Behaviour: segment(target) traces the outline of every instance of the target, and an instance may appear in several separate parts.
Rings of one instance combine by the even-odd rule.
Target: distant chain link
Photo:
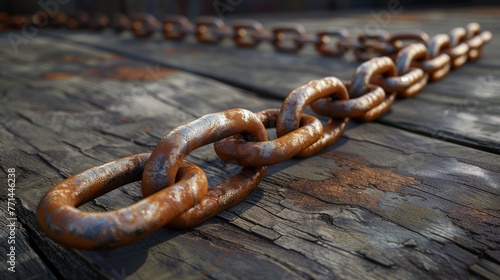
[[[150,37],[161,28],[164,38],[171,40],[183,40],[189,35],[195,36],[200,43],[217,44],[230,37],[238,47],[253,48],[265,41],[269,42],[280,52],[296,53],[308,44],[312,44],[320,54],[327,56],[341,56],[351,49],[359,60],[369,59],[357,68],[351,81],[342,81],[332,76],[312,81],[292,91],[284,101],[280,109],[271,109],[255,113],[242,109],[234,109],[207,115],[174,129],[159,142],[152,154],[134,155],[90,169],[67,179],[50,189],[42,199],[37,210],[38,222],[43,231],[56,241],[67,246],[82,249],[101,249],[121,246],[137,240],[164,226],[181,229],[195,226],[242,201],[257,187],[267,171],[267,166],[280,163],[294,157],[309,157],[334,144],[342,134],[351,118],[358,121],[371,121],[380,117],[390,109],[396,97],[403,98],[413,97],[423,89],[428,82],[442,79],[449,71],[479,57],[483,46],[492,39],[492,33],[480,30],[479,23],[470,23],[464,28],[455,28],[447,34],[439,34],[431,38],[423,31],[412,31],[390,34],[384,31],[373,34],[361,34],[355,41],[343,27],[308,35],[302,24],[281,24],[268,31],[259,22],[252,20],[239,20],[229,29],[219,18],[201,17],[194,23],[179,15],[165,17],[161,23],[151,15],[139,14],[129,17],[118,15],[109,20],[103,15],[78,14],[70,17],[64,15],[51,19],[53,25],[66,25],[73,29],[86,28],[100,30],[109,25],[118,33],[129,29],[135,37]],[[214,142],[215,153],[224,160],[244,167],[239,173],[220,184],[207,190],[207,180],[203,171],[185,159],[189,152]],[[105,213],[80,212],[77,207],[120,186],[141,179],[144,199],[128,207]],[[315,113],[328,118],[325,127],[317,117],[303,113],[309,104]],[[265,128],[276,128],[277,139],[269,140]],[[34,19],[40,24],[44,15],[35,14]],[[19,18],[11,18],[11,26],[18,26]],[[0,14],[0,19],[5,21],[5,15]]]
[[[208,44],[218,44],[230,38],[237,47],[246,48],[256,48],[263,42],[269,42],[277,52],[298,53],[307,45],[312,44],[320,55],[335,57],[343,56],[351,50],[359,61],[365,61],[375,57],[388,56],[394,59],[400,50],[412,43],[421,43],[430,48],[430,52],[425,67],[431,81],[438,80],[446,75],[448,63],[442,53],[446,53],[451,60],[450,68],[458,68],[468,60],[476,60],[480,55],[483,45],[491,40],[492,36],[490,32],[481,32],[479,24],[475,23],[468,24],[465,28],[459,27],[452,30],[446,35],[430,39],[426,33],[416,30],[391,34],[383,30],[373,33],[362,33],[355,40],[346,29],[337,27],[319,31],[314,34],[307,34],[306,30],[303,25],[296,23],[279,23],[270,30],[266,30],[262,24],[255,20],[236,20],[230,28],[219,17],[207,16],[200,17],[191,23],[186,17],[179,15],[166,15],[160,20],[150,14],[142,13],[133,14],[130,18],[122,14],[116,14],[110,17],[100,13],[90,14],[83,12],[71,15],[60,12],[53,16],[49,16],[45,11],[39,11],[30,18],[0,13],[0,27],[4,25],[11,28],[20,28],[29,23],[41,28],[43,22],[45,26],[60,27],[66,26],[71,29],[88,29],[98,31],[111,26],[118,34],[129,29],[136,38],[147,38],[160,31],[166,40],[183,40],[190,35],[195,37],[199,43]]]

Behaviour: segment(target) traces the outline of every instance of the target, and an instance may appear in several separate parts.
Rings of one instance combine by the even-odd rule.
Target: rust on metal
[[[180,214],[197,205],[204,196],[207,190],[207,180],[203,171],[195,165],[187,162],[181,164],[174,184],[160,191],[129,206],[118,210],[106,212],[85,212],[75,208],[114,189],[129,183],[140,180],[146,161],[149,157],[150,153],[144,153],[122,158],[97,167],[92,168],[63,181],[49,190],[41,200],[37,209],[37,220],[41,229],[54,240],[63,245],[79,249],[91,250],[111,248],[121,246],[141,239],[164,226]]]
[[[200,224],[220,213],[228,209],[244,200],[259,184],[267,172],[267,166],[262,166],[253,168],[247,167],[243,168],[237,175],[230,178],[224,182],[216,186],[210,188],[204,198],[197,205],[180,215],[170,222],[167,226],[176,229],[183,229],[192,227]]]
[[[302,151],[320,139],[323,132],[323,127],[320,121],[316,118],[310,115],[302,114],[300,121],[300,127],[274,140],[255,142],[246,142],[243,137],[229,137],[216,142],[214,145],[215,150],[218,156],[225,161],[239,165],[253,167],[274,165],[286,161]],[[274,128],[279,111],[278,109],[272,109],[255,113],[262,122],[266,128]]]
[[[188,21],[186,17],[178,15],[168,15],[163,18],[163,35],[165,39],[174,40],[183,40],[188,34],[192,33],[194,29],[190,22]]]
[[[46,11],[40,10],[33,14],[33,15],[31,18],[31,24],[34,26],[39,28],[44,27],[50,24],[50,18]],[[67,22],[67,18],[66,16],[66,20]]]
[[[157,19],[153,16],[149,14],[145,13],[138,13],[131,16],[131,31],[133,35],[137,38],[146,38],[152,36],[159,28],[159,23]]]
[[[11,28],[10,23],[10,15],[4,12],[0,12],[0,31],[5,31],[10,29]],[[37,27],[37,26],[35,23],[34,25]],[[35,15],[32,17],[35,18]]]
[[[450,56],[445,53],[444,54],[444,50],[449,49],[451,45],[449,36],[445,34],[437,34],[432,38],[430,43],[428,47],[428,51],[430,59],[426,61],[419,67],[429,74],[429,81],[437,81],[441,79],[448,74],[451,67],[451,60]]]
[[[256,188],[267,170],[267,165],[279,163],[292,157],[308,157],[335,143],[342,134],[350,118],[361,121],[374,120],[389,110],[396,96],[410,97],[418,93],[427,82],[440,79],[447,74],[451,66],[456,67],[479,56],[482,47],[491,40],[492,33],[480,30],[479,24],[471,23],[465,28],[455,28],[449,35],[439,34],[428,41],[427,34],[418,31],[401,33],[392,36],[386,32],[359,36],[357,43],[351,40],[348,32],[341,29],[319,32],[315,36],[307,35],[303,26],[297,24],[279,25],[270,34],[256,21],[237,22],[230,31],[218,18],[200,18],[197,22],[196,34],[201,43],[217,43],[230,36],[238,46],[254,47],[262,41],[271,41],[278,51],[297,52],[306,44],[315,44],[319,53],[326,55],[339,55],[352,49],[360,60],[381,54],[392,56],[373,58],[357,67],[351,81],[341,81],[333,76],[312,81],[292,91],[279,109],[266,110],[255,114],[243,109],[234,109],[207,115],[176,128],[161,139],[151,155],[143,154],[127,157],[86,171],[62,182],[49,191],[41,201],[37,211],[37,218],[41,228],[53,239],[67,246],[84,249],[96,249],[116,247],[135,241],[165,225],[174,228],[185,228],[197,225],[245,199],[252,190]],[[303,188],[309,184],[308,180],[298,180],[290,186],[334,203],[358,205],[374,211],[378,210],[377,198],[368,194],[363,189],[376,187],[383,191],[396,191],[402,186],[412,184],[414,178],[401,176],[390,169],[373,168],[351,155],[325,153],[324,157],[333,157],[342,168],[335,169],[335,178],[316,183],[314,188]],[[191,151],[214,142],[216,153],[224,160],[244,166],[240,173],[207,191],[207,180],[202,170],[183,160]],[[77,207],[124,184],[138,180],[142,177],[142,193],[146,198],[126,208],[106,213],[87,213],[79,211]],[[169,68],[152,75],[149,70],[122,66],[104,74],[107,78],[156,80],[172,73]],[[170,17],[164,24],[164,34],[167,39],[182,39],[188,34],[194,34],[190,23],[184,17]],[[130,28],[136,37],[150,37],[157,29],[157,21],[152,15],[133,16]],[[317,118],[302,114],[309,104],[316,113],[331,118],[324,127]],[[47,79],[68,78],[73,74],[60,72],[45,74]],[[269,142],[266,128],[276,126],[278,138]],[[104,75],[95,69],[88,69],[82,75]],[[333,47],[326,47],[331,36],[340,38]],[[153,128],[149,124],[138,128],[145,132]],[[408,40],[420,42],[403,47]],[[88,25],[81,19],[76,27]],[[135,122],[124,117],[121,122]],[[294,44],[286,46],[289,39]]]
[[[190,152],[200,147],[233,135],[241,134],[249,140],[260,141],[268,141],[267,133],[263,124],[252,112],[242,109],[232,109],[226,111],[205,115],[196,120],[178,127],[162,138],[155,148],[145,168],[142,180],[142,189],[144,197],[157,192],[173,183],[179,167],[185,157]]]
[[[50,21],[49,19],[50,26],[57,28],[64,27],[67,20],[68,20],[68,16],[66,13],[62,12],[58,12],[55,16],[51,17],[47,12],[47,15],[49,15]]]
[[[295,130],[299,127],[302,114],[306,107],[310,104],[322,98],[328,97],[338,100],[349,100],[348,92],[342,81],[334,77],[325,77],[325,78],[314,80],[292,91],[283,102],[281,109],[278,115],[276,126],[276,132],[279,137],[283,136]],[[330,120],[327,125],[323,128],[323,133],[320,139],[300,153],[296,156],[303,157],[309,156],[319,151],[332,144],[339,138],[346,126],[348,119],[342,120]]]
[[[110,22],[110,26],[114,29],[115,33],[121,33],[125,31],[125,30],[129,30],[131,26],[131,22],[129,18],[126,15],[119,13],[115,14],[114,14]]]
[[[267,141],[267,134],[264,126],[255,114],[243,109],[232,109],[218,113],[205,115],[194,121],[178,127],[165,136],[157,145],[146,165],[142,178],[142,191],[144,196],[153,195],[167,186],[171,185],[185,156],[190,152],[197,148],[236,134],[241,134],[249,140],[260,141]],[[237,175],[214,187],[210,188],[208,197],[204,198],[196,207],[181,216],[171,226],[178,228],[193,226],[199,224],[245,199],[252,190],[257,187],[267,170],[267,166],[259,167],[244,167]]]
[[[24,26],[28,24],[28,23],[27,19],[23,16],[19,15],[12,15],[8,17],[8,22],[11,28],[15,29],[19,29],[24,27]]]
[[[466,29],[462,27],[452,29],[449,33],[451,47],[445,51],[450,56],[451,60],[451,68],[457,68],[463,65],[467,61],[468,55],[470,48],[467,42],[467,33]]]
[[[327,123],[323,128],[323,133],[320,139],[296,155],[295,157],[300,158],[305,158],[314,155],[332,145],[337,142],[337,141],[342,135],[349,121],[348,117],[343,119],[330,119]]]
[[[397,72],[396,67],[394,63],[390,58],[386,57],[382,57],[378,58],[374,58],[360,65],[356,70],[353,76],[352,83],[349,92],[351,98],[359,97],[363,95],[368,92],[367,86],[371,84],[371,80],[377,75],[382,75],[384,78],[389,77],[397,77]]]
[[[97,14],[92,14],[89,21],[89,28],[92,30],[97,31],[101,31],[103,30],[109,25],[110,21],[108,16],[104,14],[100,13],[95,13]]]
[[[415,43],[419,43],[424,44],[426,47],[430,39],[427,33],[424,32],[419,30],[410,30],[408,31],[401,32],[399,33],[391,34],[391,37],[389,41],[390,43],[394,43],[394,42],[403,40],[412,42],[411,43],[411,44]],[[410,44],[402,44],[403,48],[409,45]]]
[[[90,16],[89,14],[84,12],[79,13],[68,16],[67,20],[66,21],[66,26],[70,29],[83,29],[88,27],[89,26]]]
[[[317,41],[315,45],[316,50],[323,56],[330,56],[335,57],[344,55],[347,50],[346,45],[351,43],[351,38],[349,33],[346,29],[342,28],[334,28],[336,29],[331,29],[327,31],[321,31],[316,34],[317,38]],[[332,37],[337,37],[339,41],[332,47],[326,47],[330,41]]]
[[[396,68],[398,73],[398,77],[389,77],[381,80],[379,84],[387,92],[397,92],[397,97],[406,98],[412,97],[421,91],[427,83],[428,75],[421,69],[411,66],[419,62],[428,60],[429,56],[425,45],[421,43],[413,43],[400,51],[397,56],[396,63]]]
[[[284,101],[277,119],[276,127],[278,136],[284,135],[298,128],[300,122],[300,118],[308,105],[322,98],[328,97],[337,100],[348,100],[349,98],[348,92],[342,81],[340,79],[333,77],[327,77],[320,79],[311,81],[304,85],[293,90]]]
[[[467,36],[467,43],[470,48],[468,55],[468,60],[475,60],[480,57],[483,45],[491,40],[492,36],[491,32],[487,31],[481,32],[479,23],[472,22],[467,25],[465,29],[466,29],[467,33],[466,38]]]
[[[312,103],[311,107],[317,114],[333,118],[357,118],[361,117],[369,111],[377,106],[385,100],[386,93],[380,86],[370,84],[367,86],[368,92],[357,98],[352,98],[348,100],[333,100],[330,98],[322,98]],[[345,87],[349,90],[351,86],[351,81],[343,81]]]
[[[276,51],[280,52],[291,53],[296,53],[300,51],[304,47],[304,43],[299,39],[306,35],[306,30],[302,25],[294,23],[281,23],[272,29],[273,39],[272,44]],[[286,34],[289,34],[293,36],[291,40],[293,46],[286,46],[285,44],[286,38]]]
[[[260,22],[253,20],[239,20],[234,23],[233,26],[234,35],[233,40],[236,46],[246,48],[253,48],[258,46],[263,40],[259,38],[255,34],[261,34],[264,32],[264,28]]]
[[[196,32],[195,34],[198,42],[206,44],[217,44],[224,40],[226,36],[232,37],[228,33],[228,31],[224,23],[222,20],[216,17],[208,16],[203,17],[199,17],[195,23],[196,27]]]
[[[359,97],[369,92],[369,86],[374,78],[378,75],[382,75],[382,79],[384,79],[397,76],[397,71],[393,61],[387,57],[381,57],[379,58],[374,58],[360,65],[356,70],[354,74],[349,92],[351,98]],[[365,122],[374,120],[387,112],[393,103],[397,93],[395,92],[386,92],[386,99],[382,102],[365,113],[363,116],[356,118],[356,120]]]
[[[364,33],[358,36],[358,40],[354,45],[354,52],[358,60],[365,61],[375,57],[394,54],[402,48],[402,42],[398,40],[391,42],[391,36],[388,32],[383,30],[380,30],[374,33]]]

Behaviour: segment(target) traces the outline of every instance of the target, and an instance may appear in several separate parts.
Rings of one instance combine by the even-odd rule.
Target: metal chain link
[[[208,44],[219,44],[226,39],[231,39],[236,47],[247,48],[255,48],[263,42],[269,42],[277,52],[296,53],[300,51],[308,44],[312,44],[320,55],[325,56],[337,57],[345,55],[348,51],[352,50],[356,58],[361,61],[365,61],[375,57],[386,56],[394,58],[400,50],[412,43],[418,42],[436,50],[431,52],[430,58],[437,58],[425,66],[430,76],[430,80],[439,80],[447,72],[443,67],[448,64],[443,56],[438,56],[444,51],[451,59],[451,68],[457,68],[468,60],[476,60],[480,55],[482,46],[493,38],[489,31],[481,32],[479,24],[471,23],[466,26],[453,29],[444,37],[430,39],[426,33],[416,30],[392,34],[382,30],[371,34],[362,33],[354,41],[349,32],[344,28],[331,28],[327,30],[321,30],[312,35],[307,33],[303,25],[296,23],[279,23],[270,30],[266,30],[260,22],[253,20],[236,20],[230,29],[221,19],[211,16],[198,17],[193,24],[186,17],[179,15],[166,15],[160,21],[154,16],[144,13],[136,13],[129,18],[122,14],[115,14],[110,19],[104,14],[90,14],[83,12],[71,15],[60,12],[53,16],[49,16],[45,11],[39,11],[33,15],[30,20],[18,15],[10,16],[6,14],[0,14],[0,23],[6,24],[12,28],[20,28],[30,23],[40,28],[44,18],[48,21],[45,26],[59,27],[66,26],[71,29],[89,29],[97,31],[109,26],[119,33],[129,29],[135,37],[142,38],[150,37],[157,32],[161,32],[164,38],[168,40],[184,40],[189,35],[195,36],[199,43]],[[334,37],[337,41],[333,42]]]
[[[369,59],[357,68],[351,81],[342,81],[332,76],[312,81],[292,91],[284,101],[280,109],[271,109],[255,113],[242,109],[234,109],[207,115],[176,128],[162,139],[151,154],[134,155],[93,168],[67,179],[50,189],[41,200],[37,210],[37,219],[40,226],[52,239],[64,245],[80,249],[101,249],[121,246],[137,240],[164,226],[179,229],[195,226],[242,201],[261,181],[270,165],[277,164],[293,157],[307,157],[315,154],[336,142],[344,130],[350,118],[360,121],[372,121],[389,111],[396,97],[407,98],[415,96],[428,82],[442,79],[449,71],[479,57],[482,47],[493,38],[490,32],[481,32],[479,24],[471,23],[464,28],[455,28],[448,34],[439,34],[431,38],[421,31],[404,32],[392,35],[386,32],[360,35],[354,42],[346,29],[339,28],[318,32],[315,36],[307,35],[305,28],[299,24],[278,25],[269,32],[259,22],[251,20],[238,21],[229,30],[219,18],[201,17],[193,25],[184,17],[178,15],[164,17],[162,33],[167,40],[182,40],[189,35],[195,35],[200,43],[215,44],[231,37],[237,46],[252,49],[264,41],[271,42],[277,51],[294,53],[299,51],[307,44],[314,44],[320,55],[339,56],[352,49],[359,59]],[[158,30],[160,23],[152,16],[143,13],[129,18],[119,14],[110,21],[99,15],[91,18],[82,14],[75,17],[59,17],[54,24],[60,24],[64,19],[70,28],[91,28],[98,31],[108,24],[117,32],[130,29],[135,37],[148,37]],[[243,166],[241,172],[217,186],[207,189],[207,180],[203,171],[184,159],[191,151],[214,142],[215,153],[223,160]],[[80,212],[77,207],[118,187],[142,179],[143,200],[120,210],[103,213]],[[302,113],[309,104],[315,113],[330,118],[325,126],[315,117]],[[266,129],[276,127],[278,139],[268,140]],[[331,38],[338,38],[333,47],[328,45]]]

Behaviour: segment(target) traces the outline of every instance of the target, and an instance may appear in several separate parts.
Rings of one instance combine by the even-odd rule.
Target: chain
[[[335,77],[327,77],[312,81],[292,91],[284,101],[280,109],[271,109],[255,113],[242,109],[233,109],[207,115],[176,128],[162,138],[152,153],[138,154],[113,161],[90,169],[61,182],[49,190],[41,200],[37,210],[37,219],[40,226],[52,239],[64,245],[80,249],[99,249],[116,247],[136,241],[164,226],[176,229],[192,228],[244,200],[258,185],[267,171],[267,166],[280,163],[294,157],[309,157],[334,144],[346,128],[349,119],[364,122],[374,120],[388,111],[396,98],[410,98],[420,92],[428,82],[440,80],[452,69],[462,66],[466,61],[478,59],[484,45],[491,40],[492,34],[487,31],[482,32],[477,22],[453,29],[447,34],[439,34],[431,38],[422,31],[404,32],[392,35],[384,31],[373,34],[361,34],[354,42],[346,29],[338,28],[309,35],[301,24],[280,24],[267,32],[259,22],[252,20],[237,21],[230,30],[219,18],[201,17],[193,24],[184,17],[177,15],[163,18],[163,36],[170,40],[182,40],[193,34],[200,43],[217,44],[230,37],[237,47],[254,48],[264,41],[270,42],[277,51],[293,53],[300,51],[306,44],[313,44],[322,56],[339,56],[352,49],[358,59],[365,60],[356,70],[351,81],[342,81]],[[66,25],[73,29],[88,28],[99,30],[111,25],[117,33],[128,29],[137,37],[149,37],[159,30],[160,24],[152,15],[139,14],[129,18],[123,15],[115,16],[111,21],[101,14],[90,18],[86,13],[70,17],[63,15],[52,19],[55,26]],[[194,149],[213,143],[215,152],[222,160],[242,166],[241,172],[209,190],[206,175],[199,167],[184,159]],[[130,206],[115,211],[91,213],[78,210],[79,206],[125,184],[142,180],[142,192],[145,198]],[[303,113],[309,104],[316,114],[330,118],[324,127],[318,118]],[[277,139],[268,140],[266,128],[276,128]],[[287,34],[291,35],[292,46],[285,44]],[[339,40],[332,46],[328,44],[332,37]]]
[[[253,20],[238,20],[229,28],[222,20],[216,17],[206,16],[197,18],[194,23],[189,21],[186,17],[179,15],[167,15],[160,21],[150,14],[142,13],[133,14],[130,18],[122,14],[116,14],[111,19],[106,15],[98,13],[91,15],[84,12],[72,15],[68,15],[61,12],[51,17],[45,11],[37,11],[30,20],[18,15],[10,16],[4,13],[0,13],[0,27],[21,28],[28,23],[38,27],[48,26],[57,27],[65,26],[71,29],[87,29],[99,31],[111,26],[117,34],[129,29],[135,37],[140,38],[150,37],[157,32],[161,32],[164,38],[168,40],[183,40],[190,36],[194,36],[200,44],[219,44],[227,39],[231,39],[235,46],[242,48],[255,48],[264,42],[270,43],[277,52],[298,53],[308,44],[312,44],[320,55],[334,57],[344,56],[348,52],[352,50],[356,58],[362,62],[374,57],[387,56],[393,58],[403,49],[411,43],[419,42],[429,47],[429,55],[436,60],[428,61],[422,69],[432,72],[430,79],[437,80],[446,75],[443,65],[449,65],[455,69],[468,60],[474,60],[479,57],[483,45],[490,40],[492,36],[490,32],[481,32],[479,24],[471,23],[465,28],[455,28],[446,36],[434,37],[431,41],[427,34],[421,31],[408,31],[392,34],[382,30],[375,33],[359,35],[355,41],[345,28],[333,28],[316,32],[314,35],[308,34],[303,25],[296,23],[282,23],[267,31],[260,22]],[[448,56],[439,56],[445,48]],[[448,64],[446,57],[451,58],[452,64]]]

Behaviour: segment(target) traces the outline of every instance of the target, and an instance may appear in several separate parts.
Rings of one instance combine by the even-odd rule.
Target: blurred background
[[[6,12],[10,14],[31,14],[41,9],[39,2],[49,5],[58,2],[62,12],[73,13],[84,11],[90,13],[99,12],[107,14],[112,14],[118,12],[130,15],[136,12],[147,12],[159,16],[172,13],[185,15],[191,18],[201,15],[216,15],[222,12],[231,12],[231,14],[262,13],[293,12],[323,10],[337,10],[346,9],[350,10],[384,8],[391,4],[395,5],[404,4],[405,9],[416,9],[434,7],[461,7],[485,5],[499,5],[499,0],[399,0],[358,0],[354,1],[346,0],[224,0],[108,0],[104,1],[100,0],[0,0],[0,12]]]

